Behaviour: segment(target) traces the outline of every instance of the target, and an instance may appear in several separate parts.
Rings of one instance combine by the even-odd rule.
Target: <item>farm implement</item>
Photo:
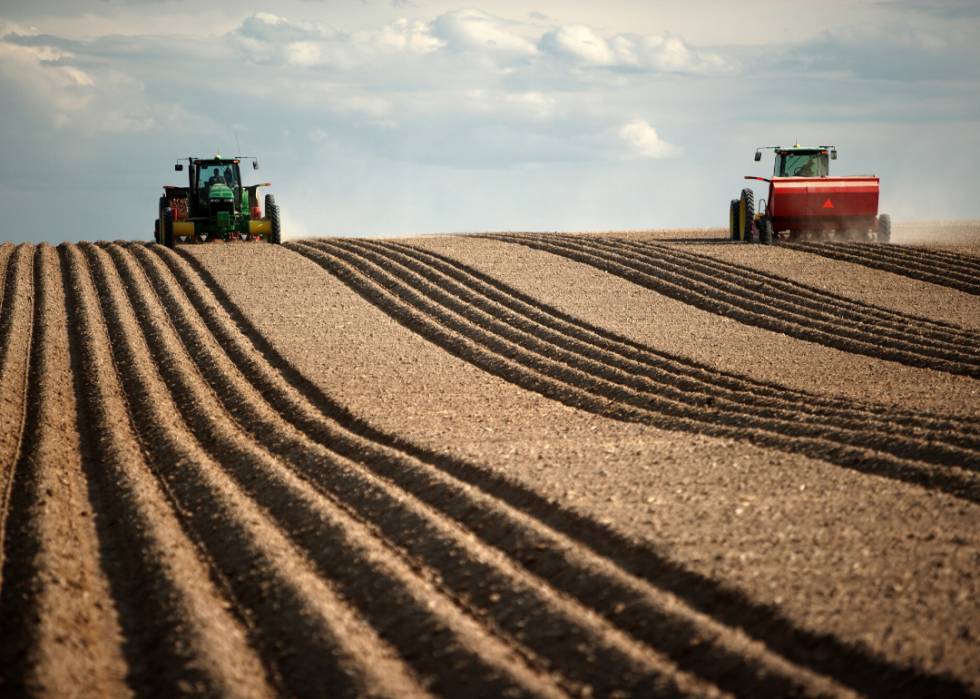
[[[159,201],[159,216],[154,225],[154,237],[156,242],[172,249],[176,242],[202,242],[209,240],[265,241],[276,244],[281,244],[281,228],[279,210],[272,194],[265,195],[265,217],[261,213],[257,191],[259,187],[271,185],[267,183],[244,186],[241,179],[240,158],[224,159],[218,154],[212,159],[188,158],[189,182],[188,187],[164,186],[164,194]],[[178,163],[174,171],[183,171],[185,165]],[[253,169],[258,170],[258,161],[253,158]]]
[[[803,147],[797,144],[791,148],[767,147],[756,149],[755,161],[760,161],[764,149],[775,150],[775,164],[772,179],[750,176],[744,178],[769,182],[768,199],[763,202],[762,211],[756,214],[753,189],[744,188],[739,198],[730,202],[730,235],[733,240],[752,242],[756,235],[762,244],[771,244],[775,237],[791,241],[802,240],[869,241],[890,242],[891,223],[889,215],[878,215],[879,178],[873,175],[830,177],[828,161],[838,159],[835,146]]]

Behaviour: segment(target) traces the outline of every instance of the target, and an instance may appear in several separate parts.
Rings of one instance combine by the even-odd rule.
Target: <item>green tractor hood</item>
[[[233,198],[233,193],[231,188],[223,184],[216,184],[210,187],[209,199],[229,199]]]

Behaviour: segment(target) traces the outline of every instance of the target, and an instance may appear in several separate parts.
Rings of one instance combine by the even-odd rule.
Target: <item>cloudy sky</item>
[[[571,231],[727,225],[728,203],[746,184],[742,176],[770,174],[772,156],[753,162],[758,145],[837,145],[837,174],[878,174],[882,179],[881,211],[898,220],[980,219],[980,3],[970,0],[811,1],[499,0],[265,0],[0,0],[0,240],[47,242],[150,237],[162,184],[186,184],[173,163],[189,156],[259,156],[261,171],[245,170],[248,181],[270,181],[283,213],[285,236],[326,235],[357,236],[500,230]]]

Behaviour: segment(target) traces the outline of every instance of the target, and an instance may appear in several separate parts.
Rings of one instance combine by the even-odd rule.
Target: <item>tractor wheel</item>
[[[739,237],[743,242],[752,243],[752,225],[754,218],[754,191],[748,188],[744,188],[741,194],[739,212]]]
[[[270,242],[277,245],[281,244],[281,229],[279,207],[273,203],[271,206],[267,204],[266,212],[271,224],[271,229]],[[267,200],[272,195],[268,195]]]
[[[158,218],[154,223],[154,242],[160,243],[160,221]]]
[[[878,215],[878,222],[877,243],[890,243],[891,225],[890,216],[886,214]]]
[[[274,195],[270,194],[265,194],[265,207],[264,209],[266,218],[270,218],[270,211],[271,207],[275,206],[275,199]]]
[[[163,231],[162,224],[164,216],[163,215],[164,210],[170,205],[167,196],[160,196],[158,204],[158,219],[156,229],[157,229],[156,242],[162,244],[163,244]]]
[[[163,226],[163,244],[168,248],[173,249],[175,244],[174,240],[173,221],[173,210],[168,207],[164,209],[162,216]]]
[[[738,223],[739,213],[739,200],[735,199],[730,201],[730,238],[733,240],[739,240],[739,227]]]
[[[773,240],[773,231],[771,221],[768,216],[764,216],[759,219],[759,242],[764,245],[771,245]]]

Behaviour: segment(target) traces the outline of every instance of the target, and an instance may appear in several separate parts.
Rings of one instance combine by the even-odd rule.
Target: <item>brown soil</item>
[[[175,252],[142,243],[0,246],[0,694],[7,696],[980,696],[980,224],[896,225],[893,246],[752,246],[726,242],[720,229],[563,235],[511,234],[182,246]]]

